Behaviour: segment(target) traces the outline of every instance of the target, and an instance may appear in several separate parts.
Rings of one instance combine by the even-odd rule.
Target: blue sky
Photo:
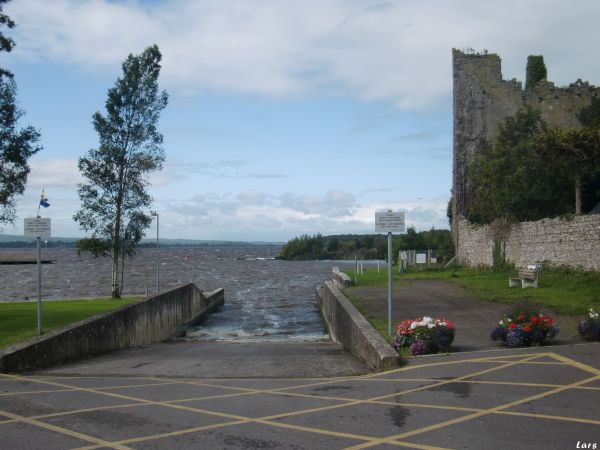
[[[502,56],[504,78],[523,79],[527,54],[544,54],[550,79],[561,86],[581,78],[600,85],[597,54],[599,5],[596,1],[526,1],[488,2],[439,0],[378,2],[361,0],[311,0],[300,2],[276,0],[71,1],[13,0],[4,9],[18,24],[10,33],[18,44],[12,52],[0,56],[0,65],[15,72],[19,102],[26,115],[22,123],[40,128],[44,149],[32,159],[27,191],[20,197],[16,225],[3,227],[6,234],[22,234],[23,217],[35,215],[40,191],[44,187],[52,205],[42,213],[53,220],[53,236],[84,236],[71,216],[79,208],[77,159],[98,143],[90,121],[94,112],[103,111],[107,92],[121,72],[124,57],[157,42],[164,56],[160,84],[171,98],[159,121],[167,158],[164,170],[151,176],[154,207],[161,215],[161,236],[175,238],[283,241],[302,233],[373,233],[375,211],[389,208],[406,211],[406,222],[420,229],[448,228],[445,210],[450,193],[452,158],[452,96],[451,48],[486,50]]]

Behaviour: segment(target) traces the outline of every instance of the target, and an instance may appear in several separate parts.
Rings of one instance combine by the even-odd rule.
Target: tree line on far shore
[[[340,259],[385,259],[387,252],[387,236],[379,234],[355,235],[333,235],[323,236],[319,233],[311,236],[303,235],[289,240],[283,247],[278,258],[289,260]],[[414,227],[410,227],[405,234],[393,235],[393,261],[397,260],[398,252],[402,250],[435,250],[439,261],[448,261],[454,254],[454,248],[450,230],[437,230],[433,228],[431,230],[417,232]]]

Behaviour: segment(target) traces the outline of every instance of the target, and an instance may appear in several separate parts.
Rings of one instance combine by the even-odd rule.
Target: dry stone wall
[[[459,262],[470,265],[492,266],[493,237],[489,227],[480,227],[470,224],[464,219],[468,214],[470,203],[470,189],[467,168],[476,153],[484,151],[495,138],[501,122],[525,106],[530,106],[540,110],[543,118],[550,127],[581,127],[576,114],[591,103],[591,98],[600,96],[600,88],[579,80],[565,87],[556,87],[552,82],[542,81],[532,88],[525,90],[519,80],[503,80],[501,70],[501,58],[496,54],[475,54],[453,49],[453,196],[452,207],[453,221],[452,228]],[[542,261],[600,270],[599,215],[576,218],[572,221],[552,219],[523,223],[512,227],[506,250],[507,258],[519,266]]]
[[[600,270],[600,215],[595,214],[577,217],[571,220],[563,219],[544,219],[539,221],[518,223],[512,226],[506,242],[506,259],[519,267],[534,263],[545,263],[553,265],[563,265],[586,270]],[[493,266],[493,237],[490,225],[480,226],[474,225],[462,219],[456,222],[458,245],[457,252],[461,263],[470,266]]]

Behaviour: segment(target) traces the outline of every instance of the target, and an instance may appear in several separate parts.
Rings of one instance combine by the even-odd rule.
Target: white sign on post
[[[375,229],[376,233],[387,233],[388,237],[387,241],[388,247],[387,255],[388,265],[388,334],[392,337],[392,246],[392,233],[396,232],[401,233],[405,232],[405,216],[404,212],[396,212],[389,210],[386,212],[375,212]]]
[[[400,212],[389,211],[387,212],[375,212],[375,231],[379,233],[398,232],[402,233],[405,232],[405,212]]]
[[[51,218],[24,218],[24,237],[51,237]]]

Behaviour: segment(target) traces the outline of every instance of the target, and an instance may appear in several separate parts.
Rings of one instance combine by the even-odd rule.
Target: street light
[[[159,213],[153,210],[150,215],[156,217],[156,292],[159,293],[160,291],[160,266],[159,257],[160,253],[159,242]]]

